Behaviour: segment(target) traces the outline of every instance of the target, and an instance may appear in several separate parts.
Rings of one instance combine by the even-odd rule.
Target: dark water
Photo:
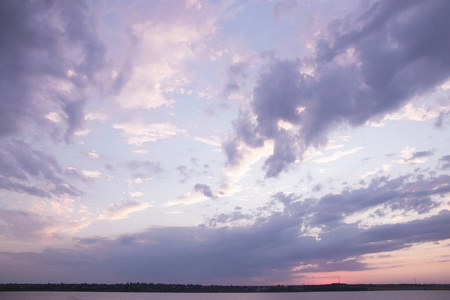
[[[0,299],[3,300],[142,300],[146,299],[155,300],[253,300],[259,299],[266,300],[359,300],[401,300],[405,299],[412,300],[450,300],[450,291],[368,291],[366,292],[325,292],[303,293],[247,293],[217,294],[177,293],[104,293],[82,292],[0,292]]]

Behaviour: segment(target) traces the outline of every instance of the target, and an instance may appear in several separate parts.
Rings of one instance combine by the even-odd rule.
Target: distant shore
[[[129,283],[115,284],[90,284],[86,283],[78,284],[63,283],[33,284],[29,284],[8,283],[6,284],[0,284],[0,291],[65,291],[88,292],[136,292],[159,293],[273,293],[296,292],[327,292],[350,291],[372,291],[395,290],[450,290],[450,284],[351,284],[337,283],[322,285],[292,285],[252,286],[214,285],[180,284]]]

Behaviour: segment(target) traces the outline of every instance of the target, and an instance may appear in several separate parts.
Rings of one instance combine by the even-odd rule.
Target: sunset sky
[[[0,11],[0,283],[70,283],[113,283],[138,282],[218,284],[316,284],[337,282],[360,283],[450,283],[450,0],[355,1],[351,0],[242,0],[52,1],[1,0]]]

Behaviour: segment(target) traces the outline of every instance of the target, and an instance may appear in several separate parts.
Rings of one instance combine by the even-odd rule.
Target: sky
[[[450,17],[450,0],[369,1],[287,0],[156,0],[140,1],[2,0],[0,10],[0,283],[114,283],[137,282],[253,285],[349,283],[450,283]]]

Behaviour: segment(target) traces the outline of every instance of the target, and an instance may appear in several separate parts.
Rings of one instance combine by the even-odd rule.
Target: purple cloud
[[[103,44],[97,37],[95,32],[96,28],[89,16],[89,7],[82,1],[47,1],[43,2],[27,1],[1,1],[0,16],[1,21],[0,32],[2,39],[0,50],[2,62],[0,69],[2,75],[0,81],[1,94],[0,101],[0,138],[21,133],[32,125],[47,126],[52,124],[43,121],[45,115],[54,110],[60,110],[65,113],[67,124],[64,135],[65,140],[69,141],[74,132],[84,124],[84,107],[86,103],[84,91],[88,86],[99,82],[97,75],[105,66],[105,50]],[[59,137],[58,128],[54,128],[53,137]]]
[[[450,114],[450,112],[445,112],[447,113],[441,112],[440,113],[436,120],[434,126],[436,127],[434,128],[440,129],[442,128],[445,120]]]
[[[367,188],[357,189],[343,192],[339,194],[328,194],[317,200],[317,207],[312,208],[315,214],[312,220],[312,225],[317,226],[335,226],[342,221],[344,217],[358,212],[362,212],[370,208],[382,205],[390,211],[401,210],[416,212],[420,214],[426,213],[439,206],[439,202],[434,201],[430,198],[435,195],[445,195],[450,193],[450,177],[446,175],[442,175],[436,178],[432,177],[415,181],[409,181],[410,176],[402,176],[395,179],[390,179],[386,177],[378,177],[372,180]]]
[[[41,269],[72,270],[60,280],[73,282],[98,281],[102,278],[124,278],[141,281],[192,283],[245,283],[248,278],[264,276],[270,283],[287,281],[293,274],[299,275],[312,272],[357,271],[375,268],[358,259],[363,255],[399,250],[410,247],[411,243],[419,243],[445,240],[449,238],[450,212],[442,209],[439,214],[403,223],[376,225],[366,229],[355,223],[343,223],[341,217],[383,204],[387,210],[395,210],[394,202],[407,211],[418,211],[416,201],[434,195],[448,195],[450,191],[450,176],[411,181],[404,177],[394,179],[380,178],[365,189],[345,191],[340,194],[328,195],[318,199],[305,199],[293,194],[276,193],[273,197],[274,203],[282,203],[284,210],[273,211],[269,216],[243,214],[238,210],[229,214],[223,213],[209,220],[213,226],[203,225],[196,227],[159,227],[146,230],[140,233],[126,234],[115,239],[95,238],[79,239],[73,249],[48,248],[41,253],[2,253],[6,257],[29,260]],[[334,226],[323,227],[318,239],[307,235],[310,226],[328,225],[331,219]],[[253,225],[245,226],[227,226],[230,222],[254,219]],[[26,278],[11,273],[7,278]]]
[[[444,156],[439,159],[439,163],[438,168],[444,170],[450,169],[450,155],[445,155],[447,156]]]
[[[66,194],[73,196],[78,196],[82,194],[77,188],[65,181],[65,173],[57,161],[54,157],[42,151],[34,149],[25,142],[17,141],[12,141],[0,147],[0,189],[27,193],[31,195],[42,197],[48,197]],[[36,181],[46,182],[39,187],[34,186]]]
[[[264,140],[273,140],[275,144],[274,153],[266,160],[264,168],[267,177],[276,177],[298,159],[302,159],[303,154],[308,147],[326,145],[328,133],[339,126],[359,126],[371,119],[383,116],[405,104],[411,98],[435,87],[447,79],[450,74],[450,44],[449,19],[446,14],[450,7],[449,1],[379,1],[359,10],[357,14],[334,22],[329,26],[328,35],[316,41],[316,57],[294,60],[285,60],[271,59],[266,70],[261,74],[254,89],[251,111],[256,117],[256,122],[252,123],[248,118],[249,112],[242,112],[235,123],[235,137],[223,146],[229,163],[237,163],[239,158],[236,148],[237,141],[241,141],[252,147],[259,147]],[[314,66],[314,76],[299,71],[304,64]],[[287,122],[294,126],[295,130],[289,130],[279,127],[279,121]]]
[[[217,198],[216,194],[215,196],[214,194],[209,186],[205,184],[195,184],[194,189],[196,192],[200,192],[201,193],[205,196],[212,199]]]
[[[450,212],[442,211],[439,215],[401,224],[390,224],[375,226],[365,231],[355,225],[338,228],[331,232],[321,235],[321,241],[311,237],[298,237],[299,226],[296,218],[283,215],[275,215],[264,222],[257,222],[254,226],[243,228],[221,228],[209,229],[205,227],[165,228],[154,228],[138,234],[125,235],[113,240],[99,238],[81,239],[78,243],[78,247],[68,250],[53,248],[40,253],[2,253],[10,257],[34,261],[43,270],[50,268],[72,270],[70,277],[66,271],[60,280],[73,282],[98,281],[102,278],[89,276],[88,269],[108,276],[123,277],[132,280],[142,280],[158,282],[203,283],[207,284],[219,279],[221,283],[242,283],[250,277],[265,276],[272,282],[282,282],[295,273],[347,271],[365,270],[370,267],[351,257],[367,254],[392,251],[409,247],[411,243],[442,240],[450,238],[447,228],[450,223]],[[313,266],[295,271],[292,269],[300,264]]]
[[[227,97],[231,95],[235,92],[240,90],[241,89],[245,79],[247,78],[248,74],[247,74],[249,66],[247,63],[239,62],[241,63],[236,63],[230,66],[229,70],[228,71],[228,81],[223,92],[222,92],[225,97]]]
[[[95,23],[91,17],[92,11],[83,1],[7,1],[0,2],[0,35],[2,39],[0,46],[1,63],[0,68],[0,137],[1,141],[0,152],[0,188],[12,191],[22,192],[41,197],[66,194],[77,197],[82,193],[64,180],[64,172],[54,157],[40,150],[38,144],[25,142],[25,135],[28,142],[34,138],[38,141],[44,140],[42,135],[47,134],[56,141],[70,141],[75,132],[83,127],[85,118],[84,113],[88,88],[100,83],[105,66],[105,50],[103,44],[97,36]],[[36,181],[44,184],[36,185]]]

